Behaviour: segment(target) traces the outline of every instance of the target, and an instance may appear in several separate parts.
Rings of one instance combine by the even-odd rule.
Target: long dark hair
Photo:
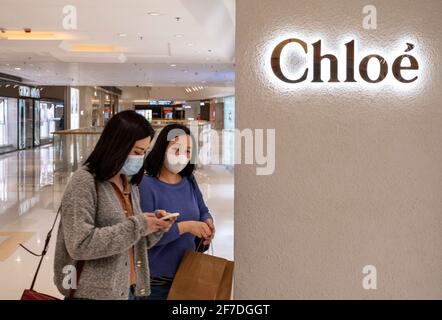
[[[144,117],[132,110],[126,110],[118,113],[109,120],[102,133],[94,149],[87,159],[84,163],[97,180],[102,181],[108,180],[118,174],[122,168],[129,154],[137,141],[149,137],[153,138],[155,132],[151,125]],[[143,176],[144,171],[143,168],[131,179],[131,184],[139,184]]]
[[[194,159],[195,142],[193,137],[188,127],[178,124],[170,124],[163,128],[159,134],[153,147],[153,148],[148,155],[145,161],[145,166],[146,174],[150,176],[158,178],[162,168],[164,161],[166,151],[170,141],[174,139],[179,136],[186,135],[190,136],[192,140],[193,147],[192,148],[192,159]],[[195,168],[193,161],[190,161],[184,169],[179,173],[182,177],[191,176]]]

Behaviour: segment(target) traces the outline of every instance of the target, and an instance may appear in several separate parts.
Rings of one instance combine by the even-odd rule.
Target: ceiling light
[[[14,69],[18,71],[22,70],[21,69],[20,67],[15,67]]]
[[[156,12],[148,12],[148,15],[153,16],[160,16],[163,14]]]
[[[101,53],[108,52],[118,52],[122,51],[118,48],[112,45],[102,44],[74,44],[71,49],[70,51],[73,52],[89,52],[94,53],[103,52]]]
[[[32,33],[25,32],[24,30],[13,30],[9,31],[5,31],[4,33],[0,33],[0,39],[15,40],[48,40],[46,41],[55,40],[67,40],[72,38],[72,36],[66,33],[54,32],[31,31]]]
[[[174,64],[171,64],[170,67],[176,67],[178,65]]]

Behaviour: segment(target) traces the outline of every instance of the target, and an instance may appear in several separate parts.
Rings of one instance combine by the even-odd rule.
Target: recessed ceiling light
[[[162,14],[158,12],[148,12],[148,15],[153,16],[161,16]]]
[[[170,67],[176,67],[176,64],[171,64]]]
[[[21,69],[22,68],[18,67],[13,68],[18,71],[21,70]]]

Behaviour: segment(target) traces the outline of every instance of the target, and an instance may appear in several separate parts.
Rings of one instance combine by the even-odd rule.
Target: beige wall
[[[442,74],[440,23],[442,19],[442,2],[438,0],[414,1],[403,0],[365,1],[343,0],[258,0],[239,0],[237,4],[236,90],[237,96],[236,119],[238,128],[276,128],[276,172],[269,176],[255,176],[255,167],[240,165],[235,170],[235,297],[241,299],[306,298],[437,298],[442,299]],[[270,80],[263,68],[267,44],[284,31],[294,31],[297,35],[316,34],[333,47],[340,36],[351,32],[363,46],[391,52],[390,45],[405,35],[417,39],[416,53],[423,52],[420,61],[429,65],[422,69],[419,89],[398,91],[405,87],[384,87],[372,91],[361,85],[348,90],[341,84],[328,90],[320,84],[315,88],[301,86],[283,89]],[[378,6],[378,29],[370,31],[362,29],[362,7],[369,3]],[[367,291],[362,288],[362,268],[369,264],[377,266],[378,290]]]

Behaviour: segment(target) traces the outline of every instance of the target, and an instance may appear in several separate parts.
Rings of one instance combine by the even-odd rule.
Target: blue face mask
[[[121,173],[125,174],[127,176],[132,176],[138,173],[143,166],[144,162],[144,156],[142,155],[129,155],[124,164],[122,170],[121,168]]]

